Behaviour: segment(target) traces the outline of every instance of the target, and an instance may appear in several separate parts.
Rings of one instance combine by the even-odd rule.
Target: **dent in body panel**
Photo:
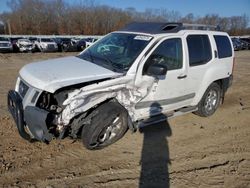
[[[109,99],[115,98],[123,107],[127,109],[132,121],[136,121],[135,112],[135,105],[147,95],[151,89],[155,80],[152,76],[145,80],[140,83],[139,87],[135,87],[134,80],[134,75],[129,76],[125,76],[118,78],[105,81],[97,84],[93,84],[74,91],[68,94],[68,98],[64,102],[63,104],[65,107],[61,114],[59,116],[57,120],[59,125],[63,125],[65,126],[69,124],[72,118],[76,116],[105,101]]]

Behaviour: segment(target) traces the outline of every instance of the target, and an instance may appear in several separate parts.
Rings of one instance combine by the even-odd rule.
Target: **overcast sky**
[[[98,5],[106,5],[118,8],[124,9],[129,7],[133,7],[138,11],[143,11],[148,8],[157,9],[163,8],[172,11],[172,10],[177,11],[183,16],[189,13],[193,13],[196,16],[203,16],[207,14],[218,14],[223,17],[238,16],[245,14],[250,18],[250,0],[94,0],[93,2]],[[0,13],[5,11],[9,11],[7,4],[7,0],[0,0]],[[80,2],[82,0],[65,0],[67,3],[72,4]]]

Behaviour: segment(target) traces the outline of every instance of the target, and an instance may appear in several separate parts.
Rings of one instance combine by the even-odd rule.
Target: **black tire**
[[[198,105],[198,110],[195,112],[194,113],[202,117],[207,117],[212,115],[217,109],[220,104],[221,100],[222,91],[220,87],[217,83],[213,82],[208,88],[204,94],[201,100]]]
[[[128,129],[128,123],[127,121],[128,117],[127,112],[119,103],[113,102],[110,102],[103,104],[96,109],[93,113],[96,114],[92,117],[91,122],[92,123],[88,125],[84,125],[82,129],[82,141],[85,147],[88,149],[92,150],[101,149],[107,146],[112,144],[122,138]]]

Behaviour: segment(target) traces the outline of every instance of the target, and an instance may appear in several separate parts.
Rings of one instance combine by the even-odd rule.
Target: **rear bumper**
[[[46,124],[47,119],[49,112],[46,111],[33,106],[28,106],[24,109],[23,110],[22,100],[20,96],[16,91],[10,90],[8,94],[8,100],[7,98],[8,105],[8,109],[12,116],[15,122],[18,129],[18,131],[21,137],[29,141],[31,141],[35,139],[40,141],[47,142],[52,141],[50,140],[54,137],[53,136],[49,131]]]
[[[233,80],[233,75],[231,74],[230,76],[224,79],[222,79],[222,87],[223,93],[224,95],[227,91],[229,87],[230,88],[232,86]]]

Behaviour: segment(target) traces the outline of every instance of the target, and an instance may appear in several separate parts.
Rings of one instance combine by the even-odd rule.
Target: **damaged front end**
[[[29,85],[19,78],[18,77],[17,85],[15,90],[10,90],[8,94],[8,98],[7,100],[9,112],[10,112],[16,124],[19,133],[21,137],[29,141],[38,140],[47,143],[51,141],[54,137],[56,138],[62,135],[62,131],[61,126],[56,124],[56,120],[57,118],[64,108],[62,104],[66,99],[68,97],[68,93],[73,91],[75,89],[83,86],[83,84],[72,86],[69,88],[60,89],[54,93],[44,91],[40,91],[33,87]],[[91,82],[84,84],[84,85],[91,84]]]
[[[136,88],[134,85],[134,76],[126,76],[106,81],[101,83],[89,85],[85,87],[75,90],[68,94],[68,98],[63,102],[64,109],[57,117],[57,124],[61,126],[64,129],[70,127],[72,131],[71,136],[75,137],[81,126],[87,124],[91,124],[91,118],[95,115],[93,109],[97,108],[101,104],[112,100],[118,103],[124,107],[128,114],[128,126],[133,132],[136,128],[132,122],[135,122],[137,119],[135,111],[135,106],[140,100],[146,96],[151,89],[153,85],[154,79],[149,77],[144,84],[140,84],[140,87]]]
[[[22,103],[22,99],[16,91],[12,90],[8,92],[8,108],[14,119],[18,129],[18,131],[21,137],[29,141],[33,141],[35,139],[40,141],[47,142],[51,141],[51,140],[53,136],[49,131],[47,125],[49,114],[49,112],[47,111],[34,106],[27,106],[24,110]]]
[[[113,111],[120,111],[107,122],[107,126],[102,129],[107,129],[107,133],[104,138],[109,137],[106,135],[114,133],[113,129],[119,128],[119,126],[113,127],[116,122],[123,121],[123,131],[117,135],[122,135],[128,126],[130,129],[134,130],[133,122],[137,120],[135,109],[135,105],[148,94],[152,87],[155,80],[152,76],[145,79],[136,79],[136,73],[135,68],[143,56],[141,53],[149,44],[152,38],[151,36],[142,36],[135,34],[112,33],[94,45],[75,57],[66,57],[29,64],[22,68],[20,72],[20,78],[17,84],[15,91],[10,91],[8,98],[8,104],[9,110],[14,118],[20,133],[22,137],[28,140],[34,139],[45,142],[49,142],[53,138],[62,138],[66,136],[77,138],[80,130],[87,124],[93,125],[93,119],[100,108],[105,112],[110,108],[108,102],[112,103]],[[134,71],[128,72],[132,64]],[[124,121],[124,117],[128,117],[128,121]],[[105,104],[105,110],[101,106]],[[105,130],[100,130],[100,134],[104,131]]]
[[[8,108],[14,119],[21,137],[29,141],[37,140],[47,143],[51,141],[53,137],[56,137],[60,134],[55,123],[54,123],[57,116],[62,111],[62,107],[60,105],[60,100],[65,100],[64,97],[66,97],[64,92],[52,94],[48,92],[41,92],[25,83],[22,80],[18,79],[16,91],[10,90],[8,94]]]
[[[134,105],[145,96],[148,89],[147,87],[138,89],[134,88],[133,84],[134,76],[123,76],[118,78],[112,79],[108,78],[89,82],[88,83],[80,84],[60,89],[53,93],[44,91],[42,92],[35,92],[33,88],[29,86],[19,89],[16,91],[10,90],[8,96],[8,107],[16,123],[20,135],[25,139],[31,141],[36,140],[48,143],[54,138],[62,138],[66,136],[69,136],[77,139],[80,128],[87,124],[91,124],[91,119],[95,114],[94,110],[97,106],[110,100],[114,100],[121,104],[127,111],[129,115],[129,127],[133,129],[132,121],[135,121],[134,112]],[[21,80],[18,85],[24,84]],[[21,92],[26,89],[25,93]]]

